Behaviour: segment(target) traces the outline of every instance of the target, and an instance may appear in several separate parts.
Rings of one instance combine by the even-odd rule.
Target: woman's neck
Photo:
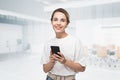
[[[58,39],[66,37],[68,34],[66,33],[56,33],[56,38],[60,38]]]

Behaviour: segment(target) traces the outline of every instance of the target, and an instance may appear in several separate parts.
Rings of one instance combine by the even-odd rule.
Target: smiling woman
[[[67,36],[67,33],[65,33],[65,27],[66,29],[68,22],[69,24],[69,20],[68,20],[66,16],[65,18],[65,15],[63,13],[59,12],[55,12],[54,15],[51,20],[52,25],[54,30],[56,34],[58,33],[58,35],[55,36],[59,38],[59,37],[62,38],[65,36]],[[62,34],[59,34],[60,32]]]
[[[41,63],[43,64],[43,71],[46,73],[48,73],[46,80],[75,80],[75,76],[77,72],[81,72],[85,71],[85,66],[81,63],[81,59],[83,58],[82,54],[83,54],[82,50],[82,46],[80,41],[76,38],[66,32],[66,29],[69,23],[70,23],[69,16],[68,12],[64,9],[63,8],[59,8],[57,9],[56,9],[53,13],[51,17],[51,22],[53,29],[55,33],[55,37],[45,43],[43,51],[43,55],[41,59]],[[61,51],[57,53],[60,55],[54,54],[53,54],[50,48],[50,46],[59,46],[60,50]]]

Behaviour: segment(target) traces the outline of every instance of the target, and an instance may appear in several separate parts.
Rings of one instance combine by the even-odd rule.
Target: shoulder
[[[81,45],[82,47],[82,43],[80,39],[76,36],[70,35],[72,40],[75,44],[75,45],[80,47]]]
[[[49,39],[45,41],[44,40],[44,45],[48,45],[54,42],[55,41],[55,37]]]
[[[81,40],[77,37],[70,34],[69,36],[72,40],[79,41]]]

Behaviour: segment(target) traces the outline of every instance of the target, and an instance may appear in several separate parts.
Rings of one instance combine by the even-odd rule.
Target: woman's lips
[[[56,27],[57,30],[59,30],[63,27]]]

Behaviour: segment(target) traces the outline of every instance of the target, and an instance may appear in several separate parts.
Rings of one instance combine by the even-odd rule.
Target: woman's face
[[[61,12],[55,12],[53,17],[53,21],[52,19],[51,23],[55,32],[57,33],[61,33],[65,32],[65,28],[67,27],[67,20],[65,15]]]

